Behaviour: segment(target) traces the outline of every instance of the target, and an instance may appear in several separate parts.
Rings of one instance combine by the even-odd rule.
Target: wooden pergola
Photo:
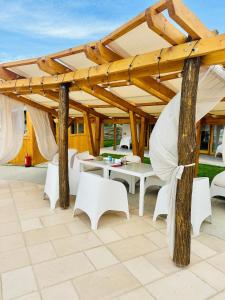
[[[201,65],[225,64],[225,35],[209,30],[184,4],[181,0],[161,0],[99,41],[93,42],[39,58],[4,63],[0,65],[0,92],[16,100],[35,107],[46,112],[51,116],[59,118],[59,169],[60,191],[60,206],[66,209],[69,205],[68,166],[68,127],[74,118],[83,118],[89,142],[89,152],[94,155],[100,155],[101,125],[108,122],[113,124],[129,122],[131,127],[133,153],[144,157],[144,141],[147,123],[155,123],[160,113],[168,102],[181,90],[182,94],[179,127],[179,143],[178,148],[179,164],[187,165],[195,162],[197,150],[196,139],[195,110],[199,70]],[[190,221],[192,184],[194,173],[194,168],[187,168],[178,184],[176,203],[176,226],[174,260],[179,267],[189,264],[190,258],[190,236],[191,228]],[[225,101],[220,104],[201,121],[216,124],[224,124]],[[94,119],[96,130],[93,136],[91,123]],[[140,134],[138,139],[136,122],[140,122]]]

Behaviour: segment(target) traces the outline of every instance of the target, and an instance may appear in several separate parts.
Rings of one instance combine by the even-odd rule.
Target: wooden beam
[[[38,65],[41,70],[46,72],[52,75],[55,75],[63,73],[67,73],[71,70],[59,63],[48,57],[43,57],[45,58],[41,58],[38,62]],[[72,108],[76,109],[81,112],[85,111],[97,117],[103,117],[105,118],[106,116],[101,114],[97,112],[93,109],[87,107],[78,102],[71,99],[69,101],[69,106]],[[51,100],[58,101],[58,93],[53,91],[46,91],[45,93]]]
[[[146,20],[149,28],[153,31],[159,35],[172,45],[175,45],[183,43],[186,41],[186,36],[171,23],[168,20],[162,13],[158,13],[154,6],[149,8],[145,11],[146,16]]]
[[[137,125],[136,116],[134,112],[133,111],[129,111],[130,123],[131,131],[132,145],[132,149],[133,155],[139,155],[139,149],[137,133]]]
[[[114,133],[113,138],[114,136],[113,141],[113,150],[116,151],[117,147],[117,124],[113,124],[113,130],[114,128],[113,133]]]
[[[96,155],[95,151],[95,147],[93,135],[92,128],[90,120],[90,117],[88,113],[87,112],[83,112],[84,122],[85,129],[85,133],[87,134],[88,141],[88,145],[89,153],[94,156]]]
[[[192,38],[193,39],[212,37],[215,33],[209,30],[199,19],[194,13],[185,6],[182,0],[168,0],[168,12],[170,17],[188,33]]]
[[[151,77],[150,76],[142,78],[134,78],[130,76],[129,80],[133,84],[138,87],[154,96],[155,96],[164,101],[167,102],[172,98],[175,96],[175,92]],[[105,46],[101,43],[99,42],[94,46],[92,46],[93,51],[95,51],[95,55],[90,55],[90,53],[86,53],[87,58],[88,58],[98,64],[102,64],[104,63],[116,61],[122,59],[123,57]]]
[[[127,112],[130,110],[134,111],[137,114],[141,116],[146,116],[144,117],[150,118],[150,115],[147,113],[138,108],[122,98],[121,98],[105,89],[97,85],[90,87],[82,84],[81,89],[84,91],[94,96],[99,99],[103,100],[105,102],[126,112]]]
[[[95,155],[98,156],[100,155],[101,141],[102,123],[102,122],[101,118],[97,117],[96,116],[95,125]]]
[[[67,73],[71,71],[70,69],[48,57],[42,57],[37,60],[37,63],[40,69],[45,72],[52,75],[56,75],[64,73]]]
[[[69,188],[68,165],[68,127],[69,105],[69,85],[68,83],[66,84],[61,84],[60,88],[59,107],[59,163],[59,197],[60,207],[64,209],[68,208],[70,203],[69,200]]]
[[[159,50],[137,56],[133,63],[132,70],[129,71],[131,61],[134,57],[127,58],[108,64],[99,65],[97,69],[96,66],[90,68],[82,69],[56,76],[41,77],[37,77],[29,79],[20,79],[15,82],[15,80],[3,82],[0,82],[0,93],[11,91],[15,91],[15,85],[18,92],[19,90],[28,90],[31,88],[39,87],[43,86],[45,89],[58,87],[60,83],[72,82],[74,81],[79,84],[88,84],[93,85],[97,84],[129,79],[129,72],[132,77],[141,77],[158,74],[158,60],[156,59],[161,52],[160,68],[161,74],[171,72],[182,71],[184,61],[187,57],[191,58],[201,56],[202,58],[202,65],[211,65],[225,63],[225,51],[221,52],[225,49],[225,34],[221,34],[210,38],[206,38],[199,40],[197,46],[195,41],[163,49],[163,51]],[[218,56],[211,56],[209,61],[207,58],[212,54],[218,52],[221,54]]]
[[[146,136],[147,124],[147,120],[143,117],[141,117],[140,131],[139,138],[139,156],[141,157],[142,163],[144,159],[145,140]]]
[[[23,78],[19,75],[18,75],[15,73],[3,67],[0,67],[0,79],[9,80],[13,80],[21,78]]]
[[[195,58],[185,60],[181,93],[181,98],[179,122],[178,147],[178,166],[184,165],[183,166],[189,165],[195,163],[196,143],[196,126],[195,122],[196,106],[198,81],[200,66],[200,58]],[[175,238],[173,259],[176,265],[180,267],[186,266],[190,263],[191,227],[191,208],[192,192],[194,173],[194,166],[184,167],[182,178],[178,180],[176,196],[175,225]]]

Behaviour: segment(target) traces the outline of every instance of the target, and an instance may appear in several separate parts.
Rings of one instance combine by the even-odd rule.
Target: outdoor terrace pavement
[[[140,299],[164,299],[168,300],[185,299],[212,299],[216,300],[225,299],[225,241],[214,236],[205,233],[196,238],[192,239],[192,251],[191,264],[188,268],[180,269],[174,266],[168,254],[166,240],[165,219],[159,219],[155,224],[151,221],[156,195],[156,191],[147,192],[146,196],[145,217],[137,217],[137,196],[130,195],[129,200],[131,217],[129,221],[121,213],[107,213],[101,218],[98,231],[91,231],[89,220],[84,213],[73,218],[72,213],[72,208],[65,210],[58,208],[54,211],[49,210],[49,202],[43,199],[43,186],[33,183],[1,180],[0,185],[0,256],[1,292],[0,299],[37,300],[115,299],[125,300]]]

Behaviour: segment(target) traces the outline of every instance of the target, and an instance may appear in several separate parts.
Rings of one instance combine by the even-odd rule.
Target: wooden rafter
[[[170,89],[156,80],[149,76],[148,77],[142,78],[136,78],[130,77],[129,80],[131,83],[138,87],[154,96],[155,96],[164,101],[167,102],[172,98],[175,96],[175,92],[174,92]],[[89,47],[89,51],[85,53],[88,59],[92,60],[93,61],[98,64],[104,64],[104,63],[116,61],[122,59],[123,57],[105,46],[100,42],[98,42],[95,46]]]
[[[107,103],[112,105],[128,113],[130,109],[130,111],[132,111],[141,116],[143,116],[147,118],[151,118],[151,116],[147,113],[138,108],[134,105],[112,93],[105,89],[97,85],[96,85],[92,87],[86,86],[81,86],[82,90],[96,97]]]
[[[48,57],[43,57],[45,58],[41,58],[38,62],[38,65],[41,70],[46,72],[52,75],[55,75],[63,73],[67,73],[72,70],[67,68],[67,67],[52,59]],[[93,109],[86,106],[78,102],[71,99],[69,101],[69,106],[81,112],[86,112],[97,117],[106,118],[106,116],[97,112]],[[47,97],[51,99],[51,100],[58,101],[59,97],[58,98],[58,93],[53,91],[46,91],[45,93]]]
[[[15,84],[18,91],[27,91],[31,88],[39,87],[43,86],[45,89],[58,87],[61,82],[71,82],[75,81],[79,84],[84,83],[94,85],[94,84],[105,83],[108,81],[128,80],[130,72],[132,77],[143,77],[150,74],[158,74],[157,61],[156,57],[161,53],[160,68],[161,74],[178,71],[182,70],[184,60],[188,57],[195,57],[202,56],[202,65],[211,65],[225,63],[225,34],[221,34],[210,38],[205,38],[198,41],[198,45],[196,41],[195,41],[163,49],[163,51],[159,50],[137,56],[133,63],[132,70],[128,72],[131,61],[134,57],[127,58],[108,64],[104,64],[98,67],[99,68],[94,67],[78,70],[56,76],[40,77],[36,77],[31,79],[20,79],[16,82],[12,80],[4,82],[0,82],[0,92],[2,93],[15,90]],[[220,53],[220,56],[215,54]],[[109,65],[111,66],[109,70]]]

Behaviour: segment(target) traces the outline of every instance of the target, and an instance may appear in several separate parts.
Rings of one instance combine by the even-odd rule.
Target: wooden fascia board
[[[145,77],[143,76],[158,74],[158,62],[157,58],[161,52],[160,68],[161,74],[170,72],[181,71],[184,60],[188,57],[202,57],[202,65],[211,65],[225,63],[225,34],[221,34],[210,38],[205,38],[198,41],[194,41],[179,45],[163,49],[163,51],[159,50],[137,56],[133,63],[132,70],[128,72],[130,64],[134,57],[127,58],[108,64],[104,64],[97,67],[86,68],[63,74],[56,76],[35,77],[30,79],[26,79],[12,80],[4,82],[0,82],[0,92],[15,91],[15,85],[17,90],[27,90],[34,87],[55,88],[64,82],[70,82],[74,81],[80,84],[92,84],[107,83],[107,81],[129,80],[129,72],[132,77]]]

